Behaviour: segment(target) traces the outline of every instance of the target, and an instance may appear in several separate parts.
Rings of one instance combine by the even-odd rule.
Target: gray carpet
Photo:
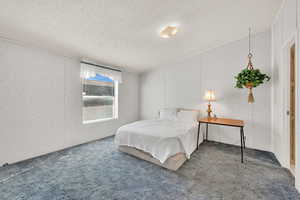
[[[300,197],[293,185],[295,180],[286,169],[280,167],[273,154],[265,152],[246,149],[245,165],[240,163],[240,149],[234,146],[211,142],[202,144],[199,150],[193,154],[191,159],[177,172],[172,172],[117,151],[112,138],[102,140],[79,146],[9,166],[0,168],[0,200],[107,200],[185,200],[206,200],[210,199],[241,200],[253,199],[274,200],[294,200]]]

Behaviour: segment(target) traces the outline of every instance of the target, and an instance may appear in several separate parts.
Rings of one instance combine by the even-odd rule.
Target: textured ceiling
[[[175,60],[179,60],[198,52],[204,51],[247,36],[248,27],[252,26],[255,32],[260,32],[268,29],[281,4],[281,0],[191,0],[187,1],[179,0],[0,0],[0,36],[24,42],[70,56],[85,58],[104,64],[119,66],[136,71],[144,71]],[[159,38],[158,33],[163,26],[175,23],[179,25],[179,32],[175,37],[168,39]]]

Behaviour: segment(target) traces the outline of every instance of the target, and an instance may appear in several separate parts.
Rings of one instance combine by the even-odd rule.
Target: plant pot
[[[252,89],[253,88],[253,84],[254,83],[250,82],[245,85],[247,87],[245,88]]]

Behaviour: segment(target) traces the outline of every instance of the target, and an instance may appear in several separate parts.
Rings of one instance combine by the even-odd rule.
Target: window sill
[[[83,124],[91,124],[96,123],[109,121],[118,119],[116,118],[103,118],[105,119],[101,119],[93,120],[83,121]]]

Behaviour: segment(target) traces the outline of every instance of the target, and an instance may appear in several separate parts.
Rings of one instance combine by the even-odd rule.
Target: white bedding
[[[183,121],[175,120],[167,120],[159,119],[157,120],[144,120],[125,125],[119,128],[116,134],[115,139],[115,143],[118,145],[123,145],[137,148],[138,149],[151,154],[154,158],[158,159],[162,164],[170,157],[176,154],[181,152],[185,153],[188,160],[196,147],[197,137],[197,123],[188,123]],[[199,139],[199,143],[201,143],[203,138],[200,135]]]

